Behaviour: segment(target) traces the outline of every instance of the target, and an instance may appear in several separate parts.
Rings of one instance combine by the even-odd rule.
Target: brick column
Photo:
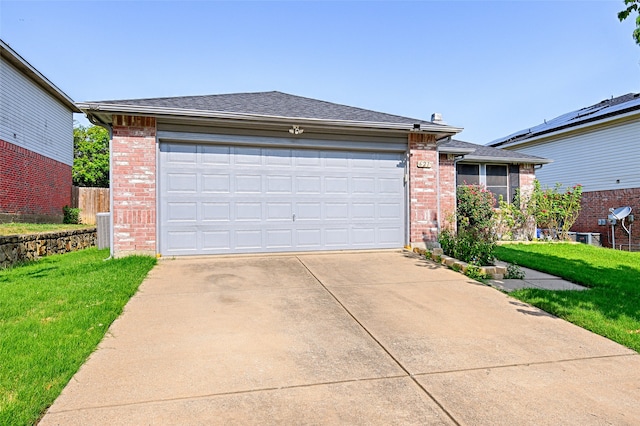
[[[448,227],[454,227],[456,222],[449,219],[452,219],[456,209],[456,182],[455,157],[453,154],[440,154],[439,166],[440,198],[440,229],[444,229]]]
[[[411,246],[422,247],[437,240],[437,171],[437,157],[436,144],[434,135],[419,133],[409,133],[408,139],[409,149],[409,187],[410,209],[410,240]],[[418,167],[419,162],[425,162],[428,167]]]
[[[113,203],[111,209],[113,217],[113,254],[118,257],[133,254],[156,254],[156,120],[152,117],[113,115],[113,135],[111,147],[111,187]]]

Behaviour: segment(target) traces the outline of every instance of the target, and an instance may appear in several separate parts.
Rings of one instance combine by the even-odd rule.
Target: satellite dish
[[[611,214],[609,216],[610,219],[614,219],[621,220],[627,217],[631,212],[632,208],[628,206],[626,207],[622,207],[615,209],[611,208],[610,210]]]

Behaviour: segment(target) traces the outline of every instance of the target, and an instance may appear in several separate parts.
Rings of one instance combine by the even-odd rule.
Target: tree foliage
[[[618,17],[621,22],[628,18],[631,14],[635,13],[639,15],[636,18],[636,28],[633,32],[633,37],[636,43],[636,44],[640,45],[640,0],[624,0],[626,8],[618,13]]]
[[[91,187],[109,187],[109,136],[108,132],[105,128],[98,126],[91,126],[87,127],[80,125],[74,128],[74,162],[72,170],[73,182],[74,186]]]

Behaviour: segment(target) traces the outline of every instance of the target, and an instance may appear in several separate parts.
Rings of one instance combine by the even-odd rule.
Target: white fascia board
[[[545,139],[555,137],[562,134],[585,129],[590,127],[594,127],[610,123],[615,121],[620,120],[638,115],[640,119],[640,110],[635,110],[627,113],[610,117],[603,119],[565,128],[552,132],[533,137],[499,146],[500,149],[504,149],[520,145],[523,145]]]
[[[93,112],[101,113],[108,112],[119,114],[124,113],[157,116],[199,117],[246,121],[280,123],[292,125],[313,125],[340,128],[348,127],[369,129],[390,130],[413,131],[413,124],[374,122],[343,120],[337,120],[275,116],[217,111],[180,109],[160,107],[138,106],[115,104],[105,104],[86,102],[80,102],[76,104],[85,114],[89,115]],[[461,132],[464,128],[424,123],[420,123],[420,132],[427,133],[434,133],[442,135],[453,135]]]
[[[437,146],[437,152],[444,154],[448,154],[465,155],[469,154],[475,151],[475,149],[471,148],[446,147]]]
[[[550,159],[540,158],[536,159],[532,158],[506,157],[497,157],[479,156],[467,155],[460,161],[461,163],[468,162],[496,163],[513,164],[511,163],[524,164],[548,164],[554,161]]]

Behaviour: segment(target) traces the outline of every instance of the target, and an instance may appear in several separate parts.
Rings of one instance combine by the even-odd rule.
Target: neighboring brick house
[[[62,222],[63,206],[71,204],[73,152],[73,112],[80,112],[71,99],[0,39],[0,221]]]
[[[554,119],[491,142],[490,146],[551,158],[554,162],[538,172],[537,177],[543,186],[552,187],[557,183],[567,186],[583,185],[582,211],[572,230],[583,233],[600,233],[602,245],[611,247],[612,238],[611,229],[606,220],[609,214],[609,209],[630,206],[634,215],[640,214],[640,174],[638,167],[640,163],[640,93],[630,93],[626,95],[605,100],[593,105],[560,116]],[[628,236],[621,226],[615,226],[615,239],[617,248],[628,249]],[[632,232],[632,250],[640,249],[640,232]]]
[[[219,95],[92,102],[78,104],[92,122],[111,128],[112,251],[115,256],[137,253],[170,255],[392,248],[408,245],[424,246],[435,242],[444,219],[455,207],[455,166],[462,156],[486,148],[449,139],[463,129],[443,124],[436,113],[429,122],[276,92]],[[533,171],[531,164],[545,162],[540,158],[504,153],[510,159],[499,158],[500,149],[483,159],[503,164],[516,164],[522,175],[517,182],[528,184]]]

